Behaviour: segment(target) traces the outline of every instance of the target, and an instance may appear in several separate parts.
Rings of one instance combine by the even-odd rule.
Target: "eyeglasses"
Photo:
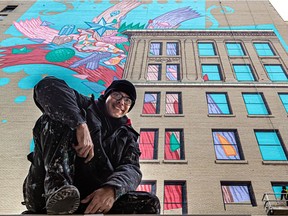
[[[112,92],[111,95],[112,98],[118,101],[122,99],[124,99],[124,104],[127,105],[131,105],[132,103],[132,99],[131,99],[128,97],[122,95],[121,93],[117,92]]]

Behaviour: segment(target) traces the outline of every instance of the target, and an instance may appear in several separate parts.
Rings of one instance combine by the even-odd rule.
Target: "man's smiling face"
[[[107,98],[105,103],[107,112],[110,116],[116,118],[120,118],[127,114],[131,105],[131,100],[127,94],[123,92],[112,92]],[[120,98],[121,99],[116,99],[116,98]]]

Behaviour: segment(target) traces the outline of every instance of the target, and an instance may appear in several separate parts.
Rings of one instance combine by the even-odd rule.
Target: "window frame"
[[[261,92],[242,92],[242,95],[243,101],[245,105],[248,117],[249,116],[267,116],[271,115],[271,111],[265,98],[263,93]],[[249,113],[249,108],[248,110],[247,104],[249,105],[252,104],[260,104],[258,103],[247,103],[245,102],[245,98],[244,95],[260,95],[263,102],[263,106],[266,108],[267,114],[252,113],[254,114]]]
[[[150,42],[149,47],[149,56],[152,56],[150,57],[155,56],[162,56],[163,54],[163,42],[159,42],[153,41],[155,42]],[[159,55],[157,55],[151,54],[151,45],[153,44],[159,44],[160,46],[159,51]]]
[[[176,56],[174,57],[179,56],[180,52],[180,49],[179,42],[175,42],[170,41],[166,42],[165,46],[166,44],[166,56],[172,56],[170,57]],[[168,44],[176,44],[176,55],[169,55],[168,52]]]
[[[140,141],[141,132],[154,132],[154,136],[153,151],[153,157],[152,159],[148,159],[146,158],[142,159],[140,155],[140,160],[158,160],[158,156],[159,140],[159,129],[157,128],[140,128],[139,144],[139,148],[141,144]]]
[[[168,115],[179,115],[183,114],[183,110],[182,97],[182,92],[172,92],[168,91],[170,92],[166,92],[165,97],[165,114]],[[179,113],[168,113],[167,110],[167,95],[171,94],[169,95],[176,94],[178,95],[178,105]]]
[[[233,113],[230,102],[227,92],[206,92],[206,98],[208,111],[208,115],[232,115]],[[229,113],[225,114],[226,113],[210,113],[209,110],[209,104],[212,104],[212,106],[215,104],[218,106],[219,103],[213,103],[209,103],[208,99],[208,95],[224,95],[226,100],[226,103],[220,103],[223,104],[227,104],[227,106]],[[211,97],[214,102],[215,102],[212,97]]]
[[[166,64],[165,76],[165,80],[169,82],[173,82],[173,81],[175,82],[180,81],[180,64],[176,63],[168,63],[170,64]],[[176,80],[172,80],[168,79],[167,74],[168,74],[167,71],[167,67],[170,66],[176,66],[177,70],[177,76]]]
[[[201,42],[201,41],[197,43],[197,45],[199,57],[206,57],[213,56],[213,57],[217,56],[217,54],[215,44],[214,42]],[[209,45],[211,45],[211,48],[207,49],[202,48],[198,45],[206,45],[204,44]],[[201,52],[203,52],[207,51],[210,53],[211,52],[215,53],[213,55],[203,54],[205,53],[201,54]]]
[[[255,49],[258,56],[259,57],[271,57],[276,56],[276,54],[273,48],[269,42],[253,42],[253,45]],[[269,51],[273,54],[271,55],[261,55],[260,52],[265,52],[268,50],[264,48],[263,49],[257,48],[256,44],[257,45],[261,45],[259,44],[266,45],[269,47]]]
[[[210,64],[210,63],[208,64],[204,63],[206,64],[201,64],[202,79],[205,81],[209,81],[207,82],[213,81],[223,81],[223,76],[222,71],[220,66],[221,65],[217,63],[215,64]],[[203,69],[203,65],[204,67],[207,66],[216,66],[218,70],[218,72],[219,80],[217,79],[209,79],[209,74],[217,74],[213,72],[204,72]],[[204,77],[206,75],[208,76],[208,80],[205,80]],[[206,73],[205,75],[203,74]]]
[[[225,46],[227,51],[227,53],[229,57],[240,57],[247,56],[247,55],[242,42],[233,42],[229,41],[231,42],[225,42]],[[228,45],[232,45],[232,44],[236,45],[240,45],[238,46],[242,49],[232,49],[227,46]],[[240,55],[230,53],[233,51],[234,52],[238,51],[236,52],[242,52],[242,54]]]
[[[156,180],[142,180],[139,185],[138,187],[141,185],[151,185],[151,191],[148,192],[150,193],[154,195],[156,195],[156,188],[157,190],[156,185]],[[149,191],[145,191],[147,192]]]
[[[284,92],[280,93],[282,92],[278,93],[279,98],[286,112],[287,114],[288,112],[288,93],[282,93]],[[287,103],[284,103],[284,102],[281,97],[281,95],[283,95],[287,96]]]
[[[240,140],[239,134],[237,130],[238,129],[212,129],[212,134],[213,144],[215,156],[217,161],[244,161],[245,159],[244,154]],[[224,145],[222,144],[215,144],[215,142],[214,138],[213,133],[217,133],[216,132],[220,133],[221,132],[232,132],[234,133],[235,141],[236,143],[231,145],[235,146],[234,145],[238,148],[237,149],[239,154],[239,159],[232,159],[226,158],[228,159],[219,159],[216,150],[215,145]]]
[[[254,191],[252,185],[250,181],[221,181],[220,183],[221,187],[221,191],[222,195],[223,203],[226,209],[226,205],[248,205],[257,206],[257,204]],[[245,186],[247,187],[250,199],[250,203],[242,202],[236,203],[238,202],[229,203],[225,203],[224,199],[223,186]]]
[[[10,13],[15,10],[18,6],[19,5],[8,5],[0,11],[0,13]]]
[[[256,141],[258,145],[259,150],[263,161],[288,161],[288,153],[283,141],[283,140],[280,134],[279,130],[274,130],[262,129],[264,130],[258,129],[254,129],[254,133]],[[281,147],[281,148],[283,152],[282,152],[286,158],[286,160],[268,160],[264,159],[264,157],[260,148],[260,146],[277,146]],[[256,134],[257,132],[261,132],[263,133],[268,132],[272,133],[271,132],[275,133],[276,137],[277,136],[279,143],[279,145],[267,144],[262,144],[260,145]]]
[[[164,160],[166,160],[181,161],[185,160],[184,138],[184,129],[182,128],[165,128],[164,133]],[[167,159],[166,156],[166,145],[167,147],[166,134],[168,132],[179,132],[180,146],[179,154],[179,158],[178,160],[176,159]],[[170,150],[170,147],[169,148]]]
[[[163,200],[163,211],[165,215],[165,204],[171,204],[171,202],[165,202],[165,196],[166,198],[165,190],[165,186],[171,185],[180,186],[181,186],[181,190],[182,202],[181,201],[182,209],[182,214],[184,214],[184,215],[188,213],[187,202],[187,188],[186,181],[182,180],[164,180]]]
[[[162,64],[161,64],[151,63],[153,64],[148,64],[147,71],[147,75],[146,80],[150,82],[156,81],[160,81],[161,80],[162,72]],[[149,70],[149,66],[159,66],[158,70],[159,68],[157,78],[159,79],[156,80],[148,79],[148,74],[150,73]]]
[[[232,64],[233,70],[235,74],[237,81],[242,82],[252,82],[256,81],[256,78],[254,72],[253,72],[251,64]],[[237,66],[247,66],[245,67],[249,68],[250,71],[248,73],[246,72],[237,72],[235,67],[239,67]],[[252,80],[240,80],[237,75],[238,73],[238,75],[243,74],[248,74],[250,76],[251,74]]]
[[[161,96],[161,92],[147,91],[148,92],[144,92],[143,105],[142,110],[142,114],[145,115],[155,115],[160,114]],[[156,94],[156,98],[157,96],[156,101],[157,99],[156,104],[156,109],[155,111],[157,112],[153,113],[144,113],[143,110],[144,112],[145,99],[146,93],[147,95],[150,94]]]
[[[269,79],[273,82],[288,82],[288,76],[282,64],[264,64],[264,68],[267,74]],[[282,70],[283,75],[286,77],[286,80],[280,80],[272,79],[271,76],[273,73],[275,74],[277,74],[275,73],[280,74],[280,72],[271,72],[270,70],[270,73],[267,69],[267,67],[272,67],[275,66],[279,66]]]

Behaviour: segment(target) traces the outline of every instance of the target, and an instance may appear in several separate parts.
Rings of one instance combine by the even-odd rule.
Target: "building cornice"
[[[276,35],[273,30],[178,30],[172,29],[154,30],[147,29],[143,30],[127,30],[122,32],[130,37],[137,36],[149,36],[153,37],[158,36],[181,36],[179,37],[188,36],[231,36],[235,37],[236,36],[242,37],[243,36],[251,36],[255,37],[264,36],[271,37],[276,36]]]
[[[207,87],[205,88],[214,87],[223,87],[242,88],[288,88],[288,83],[217,83],[197,82],[181,82],[177,83],[161,82],[133,82],[133,84],[137,87],[181,87],[179,88],[188,87]]]

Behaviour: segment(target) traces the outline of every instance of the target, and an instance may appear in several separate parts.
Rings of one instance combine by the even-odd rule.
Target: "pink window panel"
[[[150,160],[154,159],[154,153],[155,133],[157,132],[153,131],[140,131],[140,139],[139,143],[141,154],[140,159],[143,159]]]
[[[152,191],[152,185],[150,184],[141,184],[137,187],[136,191],[143,191],[151,193]]]
[[[165,185],[164,188],[164,210],[166,210],[177,209],[182,208],[182,185]]]
[[[171,93],[167,94],[166,95],[166,114],[179,114],[179,94],[177,93],[169,94]]]
[[[181,146],[180,141],[180,131],[166,131],[165,134],[165,152],[164,159],[167,160],[179,160],[180,158],[180,150]]]
[[[147,80],[156,81],[161,79],[159,79],[160,71],[160,67],[161,69],[160,65],[156,65],[157,64],[153,65],[148,65],[147,78]]]
[[[157,113],[157,109],[158,101],[157,103],[158,98],[158,94],[156,93],[145,93],[144,97],[144,101],[142,113],[145,114],[155,114]]]

